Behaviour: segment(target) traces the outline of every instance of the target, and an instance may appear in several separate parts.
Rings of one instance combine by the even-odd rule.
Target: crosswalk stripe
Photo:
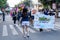
[[[55,26],[60,27],[60,25],[56,24],[55,25]]]
[[[15,29],[13,25],[9,25],[11,30],[13,34],[14,35],[18,35],[18,33]]]
[[[55,28],[58,29],[60,29],[60,25],[56,24],[55,23]]]
[[[23,31],[21,27],[20,28],[18,24],[16,24],[16,26],[22,34],[23,32]]]
[[[23,34],[23,32],[22,27],[19,27],[17,23],[16,26]],[[37,31],[32,30],[34,29],[29,28],[28,29],[31,33],[35,33]]]
[[[59,24],[55,24],[55,26],[60,27],[60,25]]]
[[[34,29],[28,28],[28,30],[32,33],[36,33],[36,31],[32,30]]]
[[[18,33],[14,27],[13,25],[9,25],[9,27],[13,35],[18,35]],[[3,32],[2,36],[8,36],[8,32],[7,27],[6,25],[3,25]],[[15,28],[16,26],[23,35],[23,30],[21,26],[20,28],[18,24],[16,24]],[[32,30],[34,29],[29,28],[28,29],[31,33],[35,33],[37,31]]]
[[[3,32],[2,36],[8,36],[7,26],[5,25],[3,25]]]

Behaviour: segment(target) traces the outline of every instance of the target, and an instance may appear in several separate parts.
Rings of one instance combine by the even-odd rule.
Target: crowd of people
[[[12,18],[14,25],[16,25],[16,21],[18,21],[18,26],[20,23],[23,29],[23,34],[25,38],[26,36],[26,34],[28,38],[29,36],[29,32],[28,28],[31,24],[33,26],[34,15],[31,14],[33,13],[34,14],[38,11],[35,10],[30,11],[32,10],[28,7],[25,6],[21,7],[14,7],[10,12],[10,14]],[[45,14],[46,15],[50,15],[51,16],[56,14],[51,12],[53,11],[49,11],[48,9],[42,9],[44,10],[39,10],[39,12]],[[3,15],[3,21],[5,21],[5,16],[4,9],[2,9]],[[43,31],[43,29],[40,29],[40,31]],[[33,12],[32,13],[32,11],[33,11]]]
[[[23,32],[25,38],[27,33],[27,37],[29,37],[29,32],[28,28],[31,24],[33,27],[33,23],[34,17],[35,16],[31,15],[32,13],[31,9],[28,7],[24,6],[24,7],[13,8],[12,12],[10,12],[11,17],[12,15],[12,19],[14,23],[15,26],[17,19],[18,21],[18,25],[21,24],[23,28]],[[39,12],[40,12],[46,15],[50,15],[51,16],[56,14],[54,13],[53,12],[48,10],[49,9],[42,9],[44,10],[39,10]],[[34,11],[33,13],[34,15],[37,11],[36,10],[32,10]],[[43,29],[40,29],[40,31],[43,31]]]
[[[29,37],[29,32],[28,28],[30,24],[30,20],[32,20],[31,12],[25,5],[24,8],[21,9],[21,7],[17,7],[20,9],[15,10],[17,9],[12,10],[12,12],[10,12],[10,14],[12,17],[12,19],[14,23],[14,25],[16,25],[16,21],[18,21],[18,25],[21,24],[23,29],[23,34],[25,38],[27,34],[27,37]]]

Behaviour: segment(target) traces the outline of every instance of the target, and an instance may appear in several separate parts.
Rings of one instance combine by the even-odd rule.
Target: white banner
[[[46,28],[44,29],[49,28],[54,28],[55,18],[55,16],[51,16],[42,14],[40,13],[36,13],[34,16],[34,28]]]

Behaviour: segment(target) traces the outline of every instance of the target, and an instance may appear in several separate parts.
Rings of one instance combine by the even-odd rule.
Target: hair
[[[24,8],[23,11],[23,16],[25,17],[27,14],[28,9],[26,8]]]

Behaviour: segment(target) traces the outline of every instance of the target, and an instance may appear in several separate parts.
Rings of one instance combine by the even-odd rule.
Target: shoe
[[[44,31],[42,30],[44,29],[40,29],[40,32]]]
[[[29,37],[29,33],[27,33],[27,37]]]

